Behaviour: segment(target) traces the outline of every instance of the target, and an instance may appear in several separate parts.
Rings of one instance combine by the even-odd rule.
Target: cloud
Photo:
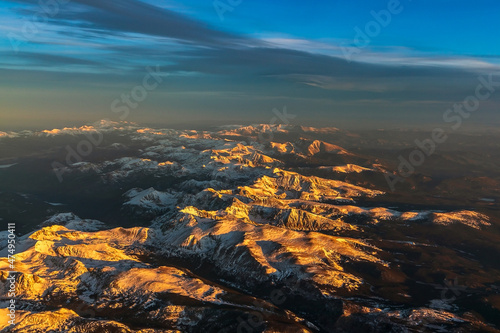
[[[204,23],[175,12],[169,9],[157,7],[140,1],[132,0],[109,1],[93,0],[73,0],[65,5],[61,5],[50,23],[75,29],[87,29],[96,33],[134,33],[171,38],[201,46],[235,46],[243,44],[258,43],[258,41],[215,29]],[[33,5],[31,1],[19,0],[15,2]],[[33,12],[40,11],[39,7],[33,6],[29,9]],[[24,7],[21,11],[27,11]]]
[[[458,102],[474,90],[478,73],[492,69],[486,60],[450,56],[444,57],[426,56],[407,49],[367,50],[352,62],[344,61],[335,43],[311,41],[297,38],[256,38],[221,30],[194,18],[135,0],[108,1],[88,0],[73,0],[66,5],[61,5],[59,12],[18,55],[3,56],[0,63],[1,85],[21,88],[26,85],[66,89],[71,82],[71,88],[84,92],[97,88],[101,89],[100,94],[110,93],[103,99],[106,112],[108,100],[113,100],[120,89],[130,89],[144,74],[145,67],[159,65],[163,71],[171,74],[159,90],[171,100],[175,99],[177,104],[157,101],[157,110],[173,104],[180,109],[205,109],[209,98],[214,109],[267,109],[265,105],[281,106],[288,100],[305,110],[316,109],[323,114],[340,106],[359,107],[364,113],[371,100],[377,109],[383,109],[383,101],[393,108],[396,103],[418,107],[425,105]],[[40,8],[29,0],[17,0],[24,5],[18,13],[28,18]]]
[[[88,66],[99,62],[104,66],[111,67],[116,66],[116,59],[120,59],[125,66],[135,67],[140,63],[154,62],[165,64],[169,70],[219,75],[248,75],[266,77],[300,78],[299,82],[303,82],[304,77],[314,78],[304,83],[329,90],[337,86],[342,90],[355,86],[345,82],[341,85],[331,83],[340,80],[356,80],[360,78],[385,81],[404,77],[410,80],[419,80],[423,77],[457,79],[466,76],[467,71],[473,69],[490,70],[486,62],[473,59],[458,58],[414,57],[391,53],[364,52],[355,62],[348,63],[340,56],[338,47],[322,42],[293,38],[264,38],[260,40],[219,30],[203,22],[165,8],[161,8],[136,0],[107,1],[93,0],[74,0],[63,6],[50,23],[59,27],[59,37],[92,40],[94,53],[87,51]],[[85,61],[73,56],[59,59],[54,55],[52,59],[54,63],[71,63],[84,65]],[[49,52],[40,52],[40,65],[49,65]],[[367,90],[380,91],[391,85],[383,84],[379,88],[370,83],[358,86],[373,86]],[[17,0],[18,3],[30,4],[32,13],[40,9],[29,0]],[[34,59],[33,52],[19,57]],[[26,12],[27,8],[23,7],[21,11]]]

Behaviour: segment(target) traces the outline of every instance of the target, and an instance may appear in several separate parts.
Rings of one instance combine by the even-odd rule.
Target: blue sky
[[[500,68],[500,36],[495,28],[500,16],[500,2],[491,0],[463,1],[436,0],[346,1],[267,1],[255,0],[186,1],[128,0],[115,1],[91,0],[0,1],[0,128],[49,127],[93,122],[99,119],[115,119],[120,115],[112,110],[111,105],[143,81],[149,67],[161,67],[162,82],[127,114],[126,121],[177,126],[215,125],[233,123],[268,123],[273,117],[272,109],[285,107],[296,116],[294,123],[346,127],[391,127],[428,126],[439,123],[445,110],[474,92],[478,76],[498,72]],[[481,103],[481,112],[470,119],[469,124],[495,126],[499,124],[499,99],[498,94]],[[377,22],[372,13],[378,13],[383,20]],[[366,35],[356,42],[358,31]]]

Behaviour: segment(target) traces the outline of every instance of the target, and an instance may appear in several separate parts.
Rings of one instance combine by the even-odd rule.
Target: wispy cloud
[[[249,105],[245,108],[262,107],[254,101],[273,100],[281,102],[286,98],[308,102],[310,108],[328,110],[333,104],[356,103],[364,108],[363,100],[388,101],[413,102],[415,106],[422,105],[423,101],[450,102],[461,99],[467,94],[478,74],[499,69],[499,60],[493,56],[475,57],[459,55],[444,55],[437,52],[426,52],[403,46],[375,46],[363,49],[353,62],[344,61],[340,45],[346,40],[331,38],[306,38],[278,32],[262,32],[247,35],[211,25],[197,17],[179,13],[176,6],[158,6],[136,0],[109,1],[89,0],[73,0],[65,5],[60,5],[58,13],[41,26],[35,37],[27,41],[18,55],[11,51],[8,39],[0,40],[2,78],[0,84],[12,84],[20,86],[28,80],[30,85],[44,85],[45,80],[74,82],[83,92],[85,87],[102,87],[104,91],[113,91],[140,76],[146,65],[157,64],[172,76],[162,87],[170,98],[185,99],[187,108],[199,108],[204,105],[202,98],[218,96],[221,100],[215,104],[218,109],[229,98],[228,110],[234,109],[234,96],[239,96],[241,101]],[[2,16],[6,19],[0,27],[0,31],[21,33],[24,23],[40,9],[39,4],[26,0],[9,1]],[[196,98],[200,100],[195,106],[191,106]]]

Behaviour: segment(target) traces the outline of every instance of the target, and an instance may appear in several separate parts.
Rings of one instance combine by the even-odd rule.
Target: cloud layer
[[[168,78],[144,105],[142,114],[136,113],[133,120],[148,121],[163,114],[165,122],[175,123],[206,122],[267,122],[273,108],[285,105],[299,116],[296,120],[305,123],[354,123],[361,117],[377,126],[391,118],[394,125],[410,124],[417,120],[423,123],[437,122],[447,104],[461,101],[475,89],[478,76],[500,70],[495,57],[472,57],[429,54],[401,47],[378,50],[366,48],[352,61],[345,60],[341,49],[342,41],[305,40],[291,37],[265,38],[236,32],[211,25],[198,18],[136,0],[111,1],[75,0],[51,9],[46,24],[33,21],[33,15],[44,10],[38,5],[23,0],[7,2],[3,5],[5,21],[18,23],[0,27],[9,38],[1,39],[0,86],[13,92],[6,97],[9,108],[1,107],[0,120],[12,122],[14,109],[36,117],[52,112],[50,119],[66,114],[68,121],[110,117],[109,104],[121,92],[129,90],[143,77],[146,67],[159,65]],[[485,114],[492,114],[498,108],[498,98],[484,103]],[[89,100],[85,109],[69,97],[79,94]],[[17,54],[11,47],[13,36],[21,42]],[[26,34],[26,27],[35,23],[36,33]],[[22,90],[29,93],[28,100],[18,101]]]

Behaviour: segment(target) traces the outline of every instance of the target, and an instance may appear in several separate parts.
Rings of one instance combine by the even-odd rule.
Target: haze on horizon
[[[91,123],[101,119],[122,120],[166,126],[211,126],[231,124],[270,123],[276,116],[273,109],[284,110],[296,117],[290,122],[302,125],[371,128],[419,127],[444,123],[443,116],[447,109],[476,93],[478,78],[493,75],[494,82],[500,82],[500,37],[494,28],[500,13],[500,3],[492,0],[464,1],[437,0],[365,1],[360,2],[318,1],[313,5],[302,1],[198,1],[123,0],[119,1],[77,0],[43,0],[36,2],[25,0],[10,0],[0,2],[0,129],[51,128]],[[464,121],[465,127],[490,128],[499,126],[500,93],[496,92],[481,102],[477,111]],[[130,98],[135,89],[135,94],[146,91],[147,95],[138,99]]]

